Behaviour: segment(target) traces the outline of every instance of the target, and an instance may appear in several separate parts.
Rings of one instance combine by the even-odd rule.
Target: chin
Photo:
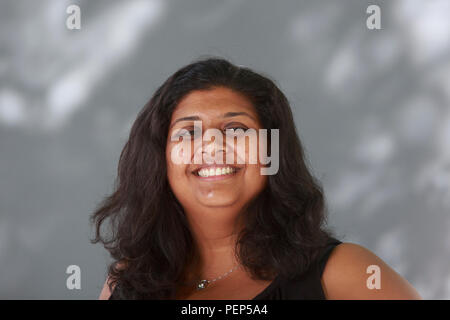
[[[231,196],[226,197],[212,194],[213,195],[207,196],[209,195],[202,195],[201,197],[197,197],[197,202],[203,206],[207,207],[211,207],[224,208],[230,207],[230,208],[238,202],[238,199],[235,197],[229,197]],[[210,192],[213,193],[215,192]]]

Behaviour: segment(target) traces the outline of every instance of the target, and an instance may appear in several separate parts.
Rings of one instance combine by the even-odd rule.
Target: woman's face
[[[250,139],[245,138],[245,148],[237,143],[239,134],[235,132],[227,133],[225,129],[254,129],[258,138],[258,130],[262,128],[256,112],[251,102],[244,96],[230,89],[222,87],[217,87],[210,90],[193,91],[182,99],[172,114],[171,122],[169,129],[166,152],[168,181],[175,195],[185,210],[194,212],[208,208],[228,208],[239,211],[263,190],[267,180],[267,176],[261,174],[259,157],[254,161],[249,161]],[[208,129],[215,129],[220,130],[222,137],[222,143],[206,134]],[[203,136],[193,137],[193,131],[201,128]],[[194,156],[201,160],[202,164],[194,163]],[[227,157],[233,156],[233,162],[227,161]],[[181,157],[190,161],[180,161]],[[179,150],[181,143],[185,147]],[[180,156],[175,162],[174,157]],[[222,159],[222,164],[216,159]]]

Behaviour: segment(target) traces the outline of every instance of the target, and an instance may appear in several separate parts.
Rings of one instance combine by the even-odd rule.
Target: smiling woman
[[[168,141],[166,154],[169,184],[177,199],[182,205],[188,219],[195,224],[200,224],[202,229],[208,224],[213,223],[208,229],[216,231],[215,223],[230,224],[237,220],[243,209],[256,195],[260,194],[267,181],[267,177],[260,174],[260,164],[249,164],[248,161],[239,165],[237,160],[231,163],[226,160],[228,153],[238,153],[238,148],[233,145],[217,145],[217,141],[207,141],[191,147],[192,152],[188,157],[194,159],[196,154],[203,164],[190,163],[182,165],[173,163],[171,155],[173,147],[179,142]],[[201,122],[204,130],[215,129],[222,131],[232,128],[260,129],[261,125],[256,111],[249,100],[240,94],[228,88],[220,87],[208,90],[198,90],[190,93],[182,99],[172,114],[172,119],[184,118],[188,115],[195,115]],[[176,123],[170,130],[174,131],[192,126],[192,121],[184,120]],[[247,152],[242,155],[247,156],[250,148],[245,148]],[[217,164],[215,160],[220,157],[221,163]],[[233,116],[225,115],[231,111]],[[214,213],[206,211],[214,209]]]
[[[120,158],[115,192],[105,199],[91,217],[96,227],[96,236],[93,242],[102,242],[115,261],[108,268],[109,275],[100,297],[106,299],[285,299],[419,298],[414,289],[380,259],[363,247],[337,240],[325,227],[325,207],[322,189],[305,164],[303,150],[297,135],[288,100],[271,80],[246,68],[238,67],[223,59],[213,58],[192,63],[175,72],[156,92],[137,117]],[[259,133],[261,129],[280,130],[276,142],[269,137],[266,145],[258,144],[257,148],[269,150],[275,142],[278,147],[270,159],[279,159],[279,169],[275,174],[263,175],[260,170],[267,165],[260,157],[263,152],[257,152],[258,161],[250,162],[251,138],[239,144],[237,138],[250,131]],[[381,289],[374,290],[367,284],[366,268],[377,264],[381,273]],[[194,133],[213,130],[224,135],[231,135],[233,139],[207,139]],[[107,220],[110,224],[111,234],[103,234],[100,229]],[[184,159],[190,161],[174,161],[174,155]]]

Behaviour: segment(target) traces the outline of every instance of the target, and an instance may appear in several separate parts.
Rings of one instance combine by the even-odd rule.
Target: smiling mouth
[[[210,166],[208,167],[200,168],[193,171],[192,173],[196,176],[201,178],[218,177],[224,177],[231,176],[237,173],[241,168],[238,168],[230,166]]]

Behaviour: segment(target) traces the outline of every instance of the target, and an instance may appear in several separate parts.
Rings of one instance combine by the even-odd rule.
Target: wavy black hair
[[[178,70],[161,85],[140,112],[131,129],[129,137],[121,153],[113,193],[105,198],[91,215],[91,221],[95,226],[95,236],[91,243],[101,242],[114,260],[108,267],[111,289],[115,286],[118,297],[128,299],[174,299],[186,267],[198,253],[182,207],[172,192],[168,182],[165,153],[168,131],[172,113],[182,98],[194,90],[207,90],[217,87],[226,87],[242,94],[253,103],[264,129],[279,129],[279,171],[274,175],[269,175],[266,187],[251,203],[242,219],[244,223],[236,244],[236,257],[253,278],[267,280],[272,279],[277,275],[291,278],[307,271],[331,236],[331,231],[326,228],[326,209],[322,187],[307,168],[303,149],[297,134],[288,100],[273,81],[269,77],[245,67],[237,66],[222,58],[212,56],[199,59]],[[108,229],[102,231],[105,221]]]

